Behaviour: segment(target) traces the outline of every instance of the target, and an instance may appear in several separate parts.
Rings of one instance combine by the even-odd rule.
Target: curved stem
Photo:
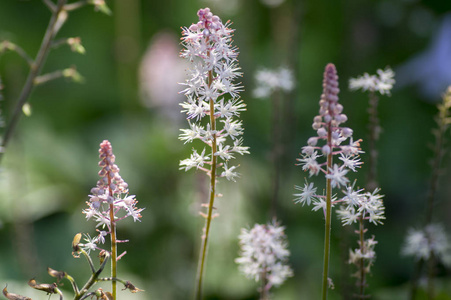
[[[217,157],[214,155],[217,151],[217,147],[216,134],[214,133],[211,148],[212,146],[212,152],[210,176],[210,195],[209,199],[208,212],[206,220],[205,229],[201,251],[200,258],[200,262],[198,272],[197,285],[195,299],[198,300],[202,299],[202,285],[204,269],[206,261],[208,241],[212,217],[212,213],[214,208],[214,201],[216,193],[216,179]],[[214,102],[211,98],[209,102],[210,106],[210,124],[212,132],[216,131],[216,122],[214,112]],[[213,80],[213,72],[209,70],[209,86]]]
[[[4,150],[10,141],[11,137],[14,132],[22,114],[22,108],[31,94],[35,85],[34,80],[41,72],[49,52],[54,39],[64,20],[65,19],[59,17],[67,0],[59,0],[54,11],[53,12],[36,58],[32,64],[27,78],[18,99],[11,118],[5,130],[4,136],[0,146]],[[0,154],[0,163],[4,154],[3,150]]]
[[[100,275],[107,263],[109,258],[110,258],[108,253],[106,253],[106,255],[105,259],[97,271],[93,273],[92,274],[90,278],[83,287],[80,291],[80,292],[75,294],[74,300],[78,300],[86,298],[84,296],[88,291],[98,280],[99,275]]]
[[[329,177],[326,181],[326,201],[325,224],[325,231],[324,250],[323,269],[322,292],[322,298],[323,300],[327,299],[328,283],[329,260],[330,256],[330,244],[331,228],[331,224],[332,204],[331,206],[332,192],[331,180]],[[329,123],[327,124],[328,130],[328,144],[331,150],[327,157],[327,174],[329,174],[332,167],[333,157],[332,152],[332,135],[331,124]]]

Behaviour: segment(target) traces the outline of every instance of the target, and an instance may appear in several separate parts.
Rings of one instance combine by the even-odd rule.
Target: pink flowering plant
[[[133,293],[142,291],[130,282],[117,278],[117,261],[127,252],[117,255],[117,243],[127,242],[127,240],[118,240],[116,234],[117,222],[131,216],[136,221],[140,221],[142,209],[136,207],[137,201],[134,195],[128,195],[128,185],[119,174],[119,169],[115,162],[115,156],[109,141],[105,140],[100,145],[99,153],[101,170],[99,172],[100,179],[92,190],[87,203],[90,208],[83,210],[87,219],[94,218],[97,223],[97,233],[93,238],[87,232],[82,240],[82,233],[76,234],[72,242],[73,256],[78,259],[81,253],[86,259],[92,274],[88,281],[80,289],[74,278],[65,272],[48,268],[48,274],[58,280],[52,284],[43,283],[39,284],[32,278],[28,283],[29,287],[51,294],[58,294],[60,300],[65,299],[59,287],[61,279],[67,279],[71,284],[74,294],[73,300],[80,300],[95,297],[99,299],[117,299],[116,282],[123,283],[124,287]],[[112,281],[112,291],[103,291],[102,287],[94,291],[90,290],[97,282]],[[27,300],[32,298],[10,293],[5,286],[2,293],[6,298],[12,300]],[[111,261],[111,277],[99,277],[109,261]],[[96,267],[90,255],[91,251],[99,250],[99,267]],[[106,236],[110,237],[111,246],[109,250],[103,248]]]
[[[91,191],[90,199],[87,203],[89,208],[82,211],[87,219],[94,218],[97,223],[96,228],[101,228],[102,230],[97,229],[98,234],[92,238],[86,233],[85,238],[86,244],[81,244],[81,248],[88,252],[94,250],[107,251],[99,246],[105,243],[105,236],[109,234],[111,243],[111,272],[112,278],[117,278],[117,261],[127,253],[117,254],[117,244],[127,242],[128,240],[118,240],[116,230],[118,222],[128,217],[132,217],[134,221],[140,221],[142,209],[136,207],[137,201],[134,195],[129,195],[128,185],[122,178],[119,173],[119,169],[115,162],[115,156],[112,151],[112,147],[109,141],[105,140],[100,144],[99,155],[100,160],[99,165],[101,168],[98,175],[102,178],[97,181],[97,185]],[[116,297],[116,280],[112,280],[112,293],[114,300]]]
[[[360,146],[361,140],[354,140],[352,128],[341,126],[347,121],[347,117],[343,112],[343,107],[338,101],[339,92],[337,71],[333,64],[328,64],[325,69],[323,81],[323,93],[320,100],[319,115],[315,116],[312,127],[316,131],[316,135],[308,139],[307,145],[302,148],[302,156],[297,160],[304,171],[308,171],[310,177],[320,174],[324,174],[326,181],[325,193],[321,194],[317,193],[317,187],[306,179],[304,186],[294,186],[301,193],[295,194],[295,203],[312,205],[314,211],[322,210],[325,217],[325,232],[322,289],[322,299],[327,299],[327,289],[333,284],[328,275],[329,271],[331,224],[332,208],[338,204],[343,205],[340,214],[344,224],[352,224],[360,220],[368,220],[376,224],[381,223],[384,210],[378,188],[372,193],[363,193],[363,189],[356,188],[355,183],[351,185],[348,176],[349,171],[356,172],[362,163],[359,156],[362,152]],[[332,191],[336,189],[341,190],[345,196],[340,197]],[[360,248],[364,247],[366,242],[360,242]]]
[[[184,27],[182,31],[182,44],[184,48],[180,55],[189,61],[188,78],[185,83],[181,83],[186,87],[182,92],[188,99],[180,105],[187,116],[189,129],[181,129],[180,139],[186,143],[190,143],[196,140],[203,142],[204,146],[201,151],[194,148],[189,158],[180,161],[180,169],[187,171],[194,168],[205,172],[210,179],[210,193],[208,202],[203,205],[208,211],[200,214],[206,219],[203,236],[196,287],[196,299],[202,299],[202,283],[211,221],[213,217],[214,201],[217,196],[216,187],[217,178],[223,177],[234,182],[239,176],[236,170],[239,165],[232,165],[231,161],[238,154],[242,155],[249,153],[248,147],[242,145],[243,123],[239,120],[240,112],[244,111],[246,106],[240,98],[239,93],[243,88],[240,84],[234,82],[241,74],[237,59],[238,53],[237,48],[232,45],[232,34],[234,30],[230,28],[230,22],[223,24],[220,18],[212,13],[209,8],[198,10],[199,21],[189,27]]]

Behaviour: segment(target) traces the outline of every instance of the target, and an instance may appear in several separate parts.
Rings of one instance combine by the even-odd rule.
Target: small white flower
[[[413,256],[417,259],[423,259],[428,260],[431,254],[433,253],[437,259],[438,259],[447,266],[451,266],[450,255],[451,257],[451,242],[442,225],[438,224],[430,224],[421,230],[409,229],[407,236],[402,249],[402,254],[409,256]]]
[[[243,142],[242,138],[240,139],[235,139],[234,144],[234,145],[231,151],[232,151],[239,154],[243,155],[245,154],[249,154],[249,150],[248,152],[249,147],[245,146],[242,146],[242,142]]]
[[[336,164],[335,163],[332,169],[330,169],[330,173],[326,175],[326,179],[331,179],[331,183],[332,187],[336,187],[345,186],[348,181],[349,183],[349,179],[345,176],[348,172],[345,168],[341,166],[341,167]]]
[[[359,206],[360,203],[363,196],[361,193],[363,190],[364,189],[354,190],[354,188],[356,181],[354,181],[354,182],[351,186],[347,186],[345,191],[343,191],[343,192],[345,196],[342,198],[345,203],[349,206]]]
[[[202,167],[207,160],[208,162],[210,158],[209,156],[205,154],[205,147],[200,155],[197,152],[197,150],[193,149],[193,153],[191,155],[189,159],[187,159],[180,161],[180,169],[184,169],[186,171],[194,167],[197,168]]]
[[[236,182],[235,178],[240,176],[239,175],[236,171],[235,173],[234,171],[237,167],[238,166],[233,166],[229,168],[228,168],[227,164],[224,164],[224,170],[221,175],[222,177],[226,177],[229,180]]]
[[[318,198],[313,201],[313,206],[312,211],[316,211],[321,210],[325,211],[326,209],[327,204],[326,201],[322,198]]]
[[[84,213],[86,215],[86,219],[89,220],[89,219],[97,214],[97,211],[94,209],[88,208],[90,209],[85,209],[81,212]]]
[[[105,226],[110,227],[110,220],[101,214],[96,214],[95,218],[96,218],[97,225],[95,226],[98,227],[105,228]]]
[[[352,207],[341,207],[341,209],[337,210],[337,214],[341,220],[343,225],[350,225],[357,222],[361,216],[361,214],[357,212],[356,212],[355,208],[351,206]]]
[[[353,155],[345,155],[342,153],[341,152],[341,156],[338,158],[343,161],[344,166],[353,171],[356,172],[356,168],[361,166],[364,163],[360,161],[360,157],[357,157]]]
[[[299,198],[294,199],[295,203],[299,203],[310,205],[311,201],[315,199],[316,193],[317,188],[311,183],[309,184],[306,179],[306,181],[304,187],[295,186],[295,190],[299,190],[302,192],[299,194],[294,194],[294,196]]]
[[[393,70],[387,67],[385,70],[379,69],[377,71],[377,75],[369,75],[368,73],[364,73],[364,75],[356,78],[351,78],[349,81],[349,86],[350,90],[356,90],[360,89],[363,91],[367,91],[374,92],[378,91],[382,95],[386,95],[384,94],[390,95],[390,91],[391,91],[395,82],[394,78],[395,74]]]
[[[87,242],[85,243],[84,243],[82,247],[88,254],[89,256],[90,251],[93,250],[94,250],[95,252],[96,248],[97,237],[91,238],[89,234],[85,234],[85,238],[83,239]]]
[[[317,151],[313,151],[313,153],[304,155],[302,159],[296,159],[301,163],[298,165],[302,165],[302,169],[305,171],[309,170],[309,176],[317,175],[321,169],[321,167],[317,161],[317,158],[321,157],[323,155],[318,155]]]
[[[292,71],[286,68],[282,67],[276,70],[261,69],[256,72],[255,77],[257,86],[253,92],[254,98],[266,98],[270,96],[274,91],[280,90],[288,92],[294,89],[294,82],[293,75]]]
[[[368,73],[364,73],[364,75],[356,78],[351,78],[349,81],[349,88],[352,90],[356,90],[361,89],[364,91],[374,91],[376,87],[376,84],[377,78],[375,75],[371,75],[371,77]]]
[[[230,159],[234,158],[232,154],[230,154],[230,149],[229,151],[230,146],[228,145],[224,146],[222,143],[218,145],[218,149],[219,148],[216,153],[213,154],[216,156],[218,156],[222,159],[226,161]]]

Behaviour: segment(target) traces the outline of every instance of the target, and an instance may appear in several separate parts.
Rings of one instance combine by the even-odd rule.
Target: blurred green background
[[[239,228],[269,222],[274,169],[270,159],[273,145],[270,99],[254,99],[251,93],[255,87],[254,72],[262,67],[273,68],[284,66],[294,70],[296,89],[283,97],[282,122],[279,140],[283,155],[277,164],[280,170],[280,186],[277,204],[277,218],[286,228],[295,276],[274,291],[274,299],[318,299],[320,294],[324,226],[322,214],[293,203],[294,184],[302,185],[307,174],[294,165],[300,149],[314,133],[311,126],[322,90],[322,74],[327,63],[334,62],[340,77],[340,99],[355,137],[364,139],[363,150],[367,147],[367,94],[348,91],[348,78],[390,66],[396,71],[398,84],[390,97],[380,97],[380,119],[383,129],[380,141],[379,180],[385,200],[387,218],[384,226],[370,226],[370,233],[376,236],[377,261],[368,280],[373,299],[402,299],[406,297],[414,261],[399,254],[407,228],[420,226],[423,221],[432,152],[435,105],[451,80],[451,2],[439,0],[334,1],[184,0],[108,0],[112,17],[97,12],[90,6],[72,12],[58,37],[80,36],[87,54],[79,55],[64,47],[52,50],[44,69],[44,73],[75,66],[85,79],[81,85],[61,78],[36,88],[30,100],[32,115],[22,119],[5,156],[0,177],[0,287],[38,299],[46,298],[45,294],[37,294],[24,284],[32,277],[41,282],[51,282],[45,267],[66,271],[82,283],[90,276],[86,261],[71,257],[71,240],[77,232],[95,233],[94,221],[86,221],[81,212],[97,179],[98,144],[106,138],[111,142],[121,174],[144,209],[142,222],[124,221],[118,227],[119,238],[131,240],[118,249],[128,253],[119,263],[119,276],[132,281],[146,292],[134,295],[122,291],[118,299],[190,299],[193,292],[203,218],[198,216],[200,202],[206,202],[207,178],[200,172],[178,170],[179,161],[187,157],[193,147],[178,140],[179,129],[188,127],[177,103],[183,100],[177,82],[184,82],[186,64],[178,57],[180,28],[197,21],[196,10],[207,6],[224,21],[233,20],[234,42],[239,48],[245,91],[241,94],[249,109],[242,116],[245,128],[244,144],[250,146],[251,154],[239,158],[241,178],[235,183],[220,181],[217,189],[225,196],[216,201],[220,217],[213,222],[205,282],[205,299],[257,299],[256,284],[239,273],[234,260],[238,254]],[[0,40],[9,40],[19,45],[34,58],[51,14],[41,1],[0,0]],[[348,248],[357,246],[354,234],[334,220],[331,275],[335,283],[335,290],[330,291],[330,299],[346,299],[354,289],[346,263]],[[17,54],[9,52],[0,57],[0,72],[4,84],[2,110],[7,122],[28,71],[27,65]],[[450,172],[444,172],[440,182],[435,219],[451,229]],[[437,290],[446,299],[451,299],[450,270],[439,267]],[[364,187],[366,165],[355,176]],[[443,167],[449,169],[450,159],[445,159]]]

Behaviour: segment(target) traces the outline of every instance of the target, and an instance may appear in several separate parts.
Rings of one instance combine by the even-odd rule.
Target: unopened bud
[[[74,238],[72,244],[73,251],[72,254],[75,258],[79,258],[79,255],[80,249],[79,245],[82,235],[81,233],[77,233]]]

